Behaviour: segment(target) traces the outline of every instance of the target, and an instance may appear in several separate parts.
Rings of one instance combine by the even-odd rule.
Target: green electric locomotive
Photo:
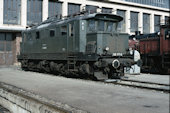
[[[72,16],[63,19],[63,18],[58,19],[57,17],[50,18],[38,25],[33,27],[29,28],[22,32],[22,39],[20,55],[19,54],[18,58],[21,63],[22,69],[27,70],[49,72],[58,74],[59,73],[66,76],[70,77],[91,78],[100,80],[123,76],[124,72],[124,67],[129,67],[136,63],[133,59],[133,51],[130,55],[128,44],[128,34],[124,33],[119,33],[117,29],[119,22],[123,20],[123,18],[113,14],[95,13],[93,14],[87,14]]]

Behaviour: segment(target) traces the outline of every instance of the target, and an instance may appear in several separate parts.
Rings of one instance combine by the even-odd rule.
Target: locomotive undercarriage
[[[112,65],[112,63],[107,63],[112,60],[111,59],[107,60],[91,61],[83,61],[65,60],[61,61],[53,60],[32,60],[28,59],[30,60],[21,60],[21,66],[23,70],[27,70],[46,73],[51,73],[56,75],[60,75],[73,78],[78,78],[98,80],[104,80],[110,78],[119,78],[124,75],[123,70],[124,66],[120,66],[115,69]]]

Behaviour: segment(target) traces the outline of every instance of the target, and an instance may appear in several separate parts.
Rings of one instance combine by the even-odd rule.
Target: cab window
[[[99,20],[98,23],[98,31],[104,31],[105,22],[101,20]]]
[[[40,38],[40,34],[38,30],[36,33],[36,39],[39,39]]]
[[[112,31],[113,27],[113,22],[107,22],[107,31],[110,32]]]
[[[113,22],[107,22],[107,31],[109,32],[116,31],[117,23]]]
[[[65,25],[66,26],[62,26],[61,29],[61,34],[63,35],[67,35],[67,26]]]
[[[55,35],[55,30],[50,30],[50,37],[54,37]]]
[[[95,20],[89,20],[88,25],[88,31],[95,31]]]
[[[73,29],[74,25],[73,24],[69,24],[69,35],[70,37],[74,35],[74,27]]]

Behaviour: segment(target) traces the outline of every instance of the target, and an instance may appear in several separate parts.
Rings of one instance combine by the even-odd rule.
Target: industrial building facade
[[[9,65],[13,64],[17,62],[16,56],[19,54],[19,47],[21,39],[21,31],[25,29],[27,26],[31,26],[36,25],[41,22],[45,20],[49,17],[56,16],[59,18],[70,15],[72,15],[85,10],[91,13],[100,12],[117,14],[123,17],[125,19],[119,24],[118,29],[120,32],[124,32],[130,34],[134,34],[136,30],[142,33],[153,33],[159,31],[159,25],[164,24],[166,20],[169,16],[169,0],[0,0],[0,65]]]

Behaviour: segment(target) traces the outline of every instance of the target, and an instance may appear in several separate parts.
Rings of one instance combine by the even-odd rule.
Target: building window
[[[48,6],[48,17],[57,16],[59,19],[62,15],[62,3],[54,1],[52,1],[50,0]]]
[[[169,0],[123,0],[121,1],[126,1],[136,3],[148,5],[154,6],[158,7],[167,8],[169,9],[170,7],[169,2],[170,4]]]
[[[21,0],[4,0],[4,10],[3,15],[4,13],[3,19],[3,23],[6,24],[15,24],[19,25],[20,23],[21,18],[20,20],[21,14]]]
[[[13,36],[13,34],[11,33],[0,33],[0,52],[8,51],[12,51],[12,47],[13,43],[12,43],[14,39]]]
[[[120,22],[119,22],[118,26],[118,30],[121,32],[125,32],[125,26],[126,28],[125,21],[125,11],[123,10],[117,10],[117,15],[121,16],[122,18],[123,16],[123,20]]]
[[[143,15],[143,33],[146,34],[146,33],[150,33],[150,15],[145,13]]]
[[[154,32],[156,32],[160,31],[160,16],[158,15],[154,15]]]
[[[86,5],[86,11],[91,14],[94,13],[98,12],[97,11],[98,6]]]
[[[11,43],[13,40],[13,35],[10,33],[6,33],[6,51],[12,51],[12,43]]]
[[[102,11],[102,13],[112,13],[112,8],[104,8],[103,6]]]
[[[136,12],[130,12],[130,31],[133,32],[138,31],[138,13]]]
[[[42,20],[42,0],[27,0],[27,24],[29,25],[33,24],[37,24],[41,22]]]
[[[5,34],[4,33],[0,33],[0,52],[2,52],[5,50],[4,46],[5,48],[4,44],[5,40]]]
[[[75,4],[69,3],[68,6],[68,15],[73,15],[78,13],[79,11],[80,13],[80,5],[79,4]]]

